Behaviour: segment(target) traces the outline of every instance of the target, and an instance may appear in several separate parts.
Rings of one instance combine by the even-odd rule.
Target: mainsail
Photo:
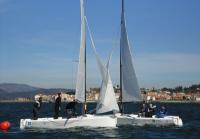
[[[122,0],[122,5],[121,22],[121,30],[120,47],[120,53],[121,67],[120,65],[121,71],[120,69],[121,74],[121,78],[122,96],[122,102],[126,102],[141,101],[142,99],[138,83],[134,68],[130,48],[128,37],[126,29],[125,17],[124,10],[124,0]]]
[[[76,88],[75,99],[79,102],[83,103],[85,102],[86,84],[86,33],[85,28],[86,30],[85,24],[84,5],[83,0],[80,0],[81,14],[81,31],[80,48],[79,60],[78,69],[77,77]]]
[[[108,67],[109,67],[109,64],[111,57],[112,52],[111,52],[106,66],[103,64],[97,53],[92,36],[88,23],[87,25],[89,32],[92,45],[93,50],[96,58],[97,63],[99,67],[102,79],[102,82],[100,92],[99,98],[96,109],[96,113],[103,113],[111,111],[115,111],[115,112],[119,111],[119,108],[116,99],[114,91],[113,86],[110,75]],[[87,19],[86,22],[87,24]]]

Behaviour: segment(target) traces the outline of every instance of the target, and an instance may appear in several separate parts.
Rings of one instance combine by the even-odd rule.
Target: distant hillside
[[[9,93],[5,91],[6,90],[0,89],[0,94],[5,93]]]
[[[0,98],[4,98],[3,99],[5,98],[5,94],[7,94],[7,92],[1,89],[0,90]]]
[[[15,93],[26,92],[30,92],[35,91],[39,89],[41,88],[39,88],[30,86],[25,84],[21,84],[9,83],[4,83],[0,84],[0,90],[2,90],[8,93]]]
[[[1,85],[0,83],[0,99],[14,99],[20,97],[32,98],[37,94],[41,94],[39,93],[46,94],[55,94],[59,92],[68,92],[68,94],[74,94],[74,90],[70,89],[56,88],[47,89],[35,87],[29,85],[23,84],[6,83],[2,83]]]

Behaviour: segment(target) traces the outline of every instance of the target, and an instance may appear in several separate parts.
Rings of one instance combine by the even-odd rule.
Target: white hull
[[[68,119],[60,117],[58,119],[50,118],[38,118],[38,120],[26,119],[21,119],[20,122],[20,129],[63,129],[79,127],[93,127],[91,128],[105,127],[114,128],[118,126],[130,126],[128,125],[135,126],[177,126],[181,127],[183,125],[182,120],[182,119],[177,116],[167,116],[163,118],[158,118],[154,117],[150,118],[146,117],[137,117],[139,116],[133,114],[127,115],[122,115],[118,114],[114,115],[92,115],[88,114],[84,116],[80,116],[73,118]]]
[[[116,127],[116,118],[112,115],[90,115],[88,114],[84,116],[80,116],[73,118],[68,119],[59,117],[58,119],[50,118],[38,118],[38,120],[26,119],[21,119],[20,122],[20,129],[62,129],[78,127],[109,127],[113,128]]]
[[[118,115],[117,118],[117,126],[133,125],[134,126],[147,126],[145,125],[150,126],[177,126],[181,127],[183,125],[182,120],[182,119],[178,117],[180,116],[167,116],[163,118],[156,118],[155,116],[151,117],[138,117],[138,115],[131,114],[129,115]]]

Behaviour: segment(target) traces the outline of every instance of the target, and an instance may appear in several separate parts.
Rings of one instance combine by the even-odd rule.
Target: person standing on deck
[[[76,109],[75,111],[76,106],[76,102],[75,99],[71,102],[67,103],[66,107],[67,117],[68,118],[72,118],[70,117],[75,116],[75,113]]]
[[[58,93],[56,98],[55,101],[54,110],[55,112],[54,119],[58,119],[59,115],[59,111],[61,110],[61,93]]]
[[[153,106],[152,103],[150,103],[148,108],[147,117],[152,117],[155,113],[156,109],[156,105]]]
[[[42,103],[42,97],[35,97],[35,101],[33,105],[33,120],[37,120],[39,115],[39,111],[41,107]]]
[[[138,115],[140,117],[145,117],[147,111],[146,102],[144,100],[141,106],[140,111]]]

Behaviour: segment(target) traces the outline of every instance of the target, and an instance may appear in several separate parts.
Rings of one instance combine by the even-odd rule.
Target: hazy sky
[[[40,87],[50,88],[55,87],[74,88],[75,86],[77,67],[77,62],[79,54],[80,30],[80,7],[79,0],[0,0],[0,82],[24,83]],[[136,73],[139,81],[140,87],[173,87],[179,85],[190,85],[194,83],[200,83],[200,0],[125,0],[126,23],[133,56]],[[119,47],[121,0],[86,0],[85,7],[87,18],[91,28],[96,46],[101,58],[105,61],[110,51],[114,45],[114,52],[110,66],[110,70],[112,79],[115,85],[119,83]],[[87,87],[96,87],[100,86],[100,75],[95,62],[95,58],[91,50],[89,38],[87,41]],[[90,38],[88,32],[86,37]]]

